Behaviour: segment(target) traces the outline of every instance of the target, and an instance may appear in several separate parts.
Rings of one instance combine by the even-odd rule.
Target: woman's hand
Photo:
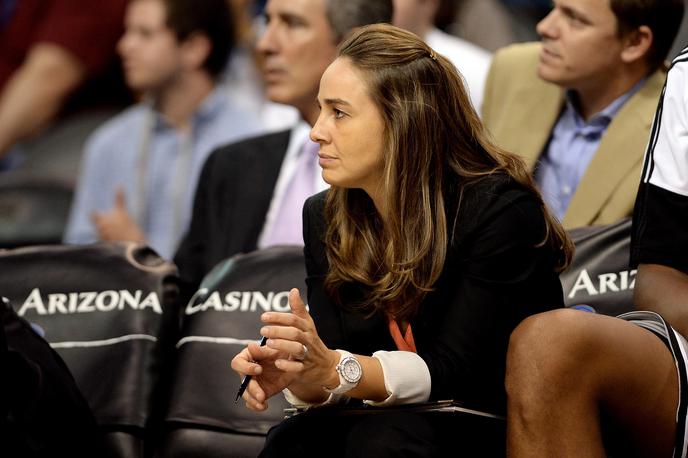
[[[284,357],[288,355],[280,355],[279,351],[259,345],[251,342],[247,347],[234,357],[230,366],[243,377],[250,374],[252,378],[242,396],[249,410],[262,411],[267,409],[267,399],[280,392],[292,382],[294,375],[285,372],[277,368],[274,363],[276,359]]]
[[[340,383],[335,367],[339,360],[339,354],[327,348],[319,337],[312,319],[300,297],[298,289],[292,289],[289,294],[289,302],[292,313],[266,312],[260,317],[265,324],[260,334],[268,338],[266,346],[261,347],[255,343],[250,344],[232,359],[231,368],[243,376],[251,374],[252,378],[242,396],[249,410],[262,411],[267,409],[267,399],[286,388],[290,389],[296,396],[305,401],[314,403],[324,401],[327,395],[321,387],[325,386],[334,387]]]
[[[281,355],[274,360],[274,366],[286,373],[293,374],[297,376],[288,387],[296,396],[305,401],[324,400],[327,396],[322,387],[335,387],[340,383],[335,367],[339,361],[339,353],[333,350],[328,349],[319,337],[315,325],[300,296],[298,289],[294,288],[289,292],[289,302],[292,313],[266,312],[261,317],[262,321],[267,324],[261,330],[261,335],[268,337],[267,348],[276,352],[275,355]]]

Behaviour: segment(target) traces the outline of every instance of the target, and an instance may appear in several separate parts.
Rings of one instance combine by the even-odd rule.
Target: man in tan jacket
[[[514,45],[503,49],[495,55],[487,81],[482,114],[486,125],[499,145],[523,157],[531,168],[547,203],[567,228],[596,224],[607,224],[631,215],[642,166],[642,160],[654,113],[666,75],[665,59],[679,26],[683,10],[683,0],[555,0],[551,12],[536,26],[542,42]]]

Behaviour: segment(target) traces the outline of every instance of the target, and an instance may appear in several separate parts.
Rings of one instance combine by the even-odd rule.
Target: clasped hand
[[[242,396],[248,408],[257,411],[267,410],[267,399],[287,387],[302,400],[314,403],[324,401],[327,395],[322,386],[337,386],[338,380],[335,368],[339,360],[339,355],[336,351],[328,349],[319,337],[313,321],[300,297],[298,289],[294,288],[289,292],[289,303],[292,313],[267,312],[262,314],[261,319],[265,325],[261,330],[261,335],[268,338],[266,345],[262,347],[255,343],[251,343],[232,359],[231,367],[242,376],[251,375],[251,380]]]

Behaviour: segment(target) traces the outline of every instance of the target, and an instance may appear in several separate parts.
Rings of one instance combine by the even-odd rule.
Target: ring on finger
[[[307,346],[302,344],[303,349],[303,353],[301,356],[297,357],[295,357],[296,360],[301,361],[305,360],[307,358],[308,354],[308,348]]]

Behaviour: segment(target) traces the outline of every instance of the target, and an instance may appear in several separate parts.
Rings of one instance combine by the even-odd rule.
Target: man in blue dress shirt
[[[666,74],[665,59],[679,27],[684,7],[683,0],[554,0],[551,12],[536,26],[542,42],[512,45],[496,53],[487,80],[481,117],[499,145],[522,156],[530,167],[547,203],[567,228],[597,224],[608,224],[631,215],[642,166],[642,158],[656,106]]]
[[[232,104],[227,91],[215,82],[224,67],[233,43],[233,33],[226,2],[222,0],[134,0],[128,7],[125,20],[125,33],[118,44],[127,83],[134,90],[143,94],[143,101],[119,114],[96,131],[87,142],[79,183],[65,237],[67,243],[87,243],[99,240],[121,240],[146,242],[163,257],[170,259],[189,223],[193,196],[201,168],[208,154],[219,145],[255,134],[261,130],[260,121]]]

